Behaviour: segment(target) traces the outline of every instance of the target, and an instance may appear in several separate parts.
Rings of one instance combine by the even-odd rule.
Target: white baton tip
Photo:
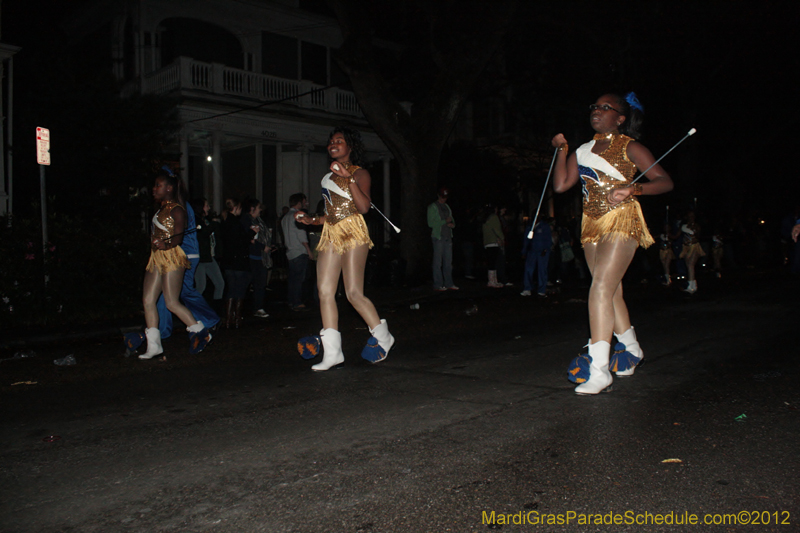
[[[333,166],[334,170],[337,170],[338,172],[339,168],[338,164]]]
[[[697,130],[695,128],[691,128],[693,129],[689,130],[688,135],[692,135],[696,133]]]

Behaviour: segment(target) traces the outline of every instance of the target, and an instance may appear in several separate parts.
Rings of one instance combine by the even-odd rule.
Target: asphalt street
[[[294,351],[297,338],[320,329],[318,314],[275,310],[268,320],[251,319],[238,331],[219,330],[213,344],[199,356],[189,356],[183,335],[166,342],[166,361],[125,358],[118,338],[77,340],[57,347],[36,347],[36,356],[0,362],[0,531],[9,532],[387,532],[800,531],[800,462],[797,458],[800,417],[797,281],[780,272],[748,272],[720,280],[705,280],[694,297],[660,286],[626,285],[626,297],[647,361],[632,377],[615,379],[612,392],[592,397],[574,395],[565,367],[587,342],[586,290],[573,286],[546,300],[519,297],[519,287],[493,291],[476,282],[457,292],[369,290],[398,341],[388,360],[373,366],[358,357],[369,332],[346,303],[340,304],[346,364],[342,369],[317,374]],[[52,359],[73,353],[78,365],[57,368]]]

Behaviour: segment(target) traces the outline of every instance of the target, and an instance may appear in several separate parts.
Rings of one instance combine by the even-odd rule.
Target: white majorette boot
[[[633,375],[636,367],[643,359],[643,352],[637,340],[633,325],[627,331],[621,334],[614,332],[620,343],[625,344],[625,350],[635,357],[636,361],[631,360],[627,361],[618,361],[617,365],[611,365],[618,369],[624,365],[629,367],[627,369],[614,371],[617,377],[627,377]]]
[[[372,363],[377,363],[386,359],[390,350],[394,344],[395,340],[388,330],[388,325],[385,319],[381,319],[380,324],[373,329],[369,328],[372,336],[368,341],[361,354],[362,358]]]
[[[590,395],[597,394],[607,389],[612,383],[613,379],[608,368],[610,352],[610,344],[605,341],[599,341],[593,344],[589,344],[588,349],[591,359],[589,380],[574,389],[577,394],[586,395]]]
[[[161,336],[158,328],[147,328],[145,332],[147,343],[147,351],[143,354],[139,355],[139,359],[150,359],[163,353],[163,349],[161,343]]]
[[[320,335],[323,348],[323,358],[321,362],[311,367],[313,371],[325,371],[339,366],[343,364],[344,358],[341,346],[341,333],[331,328],[321,330]]]
[[[688,281],[687,287],[682,289],[682,291],[692,294],[696,293],[697,289],[697,284],[696,280],[690,280],[692,281]]]

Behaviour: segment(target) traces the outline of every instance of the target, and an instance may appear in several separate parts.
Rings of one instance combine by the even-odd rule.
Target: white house
[[[98,0],[64,23],[74,37],[105,32],[115,75],[124,85],[123,96],[137,92],[174,97],[183,127],[175,145],[191,196],[206,196],[216,211],[221,211],[225,197],[256,196],[279,212],[294,192],[304,192],[310,198],[312,210],[320,194],[319,180],[328,169],[327,136],[334,125],[345,124],[361,130],[371,161],[380,163],[373,172],[385,194],[374,201],[388,207],[390,168],[388,151],[364,119],[353,93],[339,88],[347,81],[332,59],[331,51],[341,44],[341,34],[336,20],[322,13],[318,2],[307,0]]]

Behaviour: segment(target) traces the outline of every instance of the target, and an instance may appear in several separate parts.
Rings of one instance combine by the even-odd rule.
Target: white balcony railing
[[[179,90],[207,91],[212,94],[239,97],[261,101],[272,101],[281,100],[282,104],[354,116],[364,117],[353,93],[336,88],[323,89],[323,86],[304,81],[291,80],[232,68],[220,64],[204,63],[185,57],[180,57],[170,65],[145,76],[142,80],[141,90],[143,94],[164,94]]]

